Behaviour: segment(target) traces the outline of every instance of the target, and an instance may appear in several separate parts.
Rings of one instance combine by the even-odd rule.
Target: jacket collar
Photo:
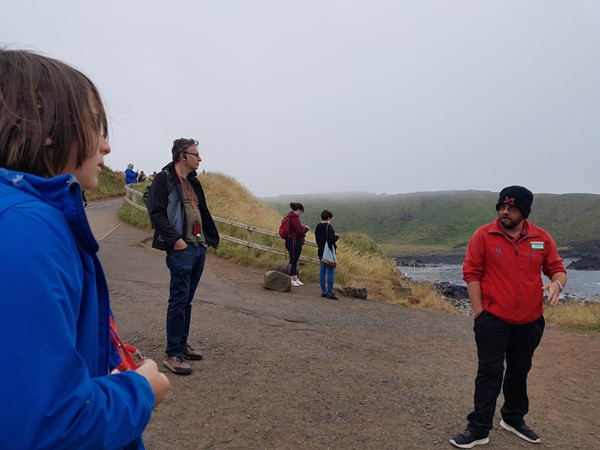
[[[174,162],[170,162],[161,169],[164,170],[168,170],[174,175],[175,179],[178,179],[177,175]],[[193,171],[188,174],[186,178],[189,180],[196,180],[197,182],[197,171]]]
[[[61,175],[49,178],[44,178],[27,173],[0,168],[0,183],[22,191],[62,212],[78,242],[90,251],[97,252],[99,247],[92,233],[84,210],[80,185],[72,174]]]

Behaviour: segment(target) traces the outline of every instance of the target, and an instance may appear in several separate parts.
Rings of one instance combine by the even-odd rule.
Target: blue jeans
[[[169,357],[176,356],[182,356],[187,346],[191,319],[192,301],[203,271],[206,257],[206,249],[203,245],[189,244],[187,248],[182,250],[171,250],[167,251],[166,264],[170,271],[170,294],[167,312],[166,327],[167,340],[166,353]]]
[[[474,411],[468,415],[468,428],[477,436],[487,436],[492,427],[492,422],[496,407],[496,400],[502,388],[504,395],[504,404],[501,409],[501,414],[504,421],[513,426],[518,426],[524,423],[524,417],[528,411],[527,378],[532,365],[533,354],[541,340],[545,323],[543,316],[531,323],[517,325],[508,323],[484,311],[473,321],[478,354],[478,370],[475,382]],[[506,370],[503,369],[506,360]]]
[[[321,262],[320,265],[320,284],[322,293],[333,294],[334,278],[334,272],[335,268],[326,265]],[[325,281],[327,275],[327,289]]]

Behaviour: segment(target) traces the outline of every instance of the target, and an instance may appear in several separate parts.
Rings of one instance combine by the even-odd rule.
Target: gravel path
[[[471,317],[344,298],[336,301],[322,299],[317,285],[305,285],[285,294],[262,289],[263,270],[245,268],[211,254],[195,300],[190,342],[204,352],[205,360],[194,363],[195,372],[186,378],[167,373],[173,386],[165,402],[157,408],[144,435],[148,449],[422,449],[451,448],[448,438],[465,427],[465,415],[470,411],[476,363]],[[600,385],[600,336],[548,328],[536,355],[530,378],[530,411],[528,422],[541,436],[542,444],[535,448],[599,449]],[[123,223],[108,233],[115,224],[114,210],[95,205],[87,211],[101,246],[100,256],[108,277],[115,314],[123,337],[156,361],[162,361],[168,277],[163,254],[137,245],[150,235]],[[489,449],[532,448],[528,444],[496,426],[490,435]]]

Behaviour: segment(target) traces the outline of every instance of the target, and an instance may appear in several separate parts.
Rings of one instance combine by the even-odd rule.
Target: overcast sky
[[[77,0],[3,1],[0,17],[0,43],[32,50],[66,61],[83,71],[97,84],[109,113],[111,154],[106,160],[108,167],[123,171],[129,162],[148,174],[168,163],[173,139],[192,136],[200,141],[201,169],[222,172],[235,178],[257,196],[309,193],[355,191],[395,193],[463,189],[498,191],[508,184],[523,184],[536,193],[600,192],[600,0],[171,0],[105,0],[99,3]]]

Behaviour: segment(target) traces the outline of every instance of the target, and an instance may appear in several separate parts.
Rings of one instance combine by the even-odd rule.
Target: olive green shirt
[[[198,205],[198,198],[191,184],[187,179],[182,179],[185,184],[183,199],[183,202],[185,210],[186,224],[186,233],[184,240],[188,243],[205,243],[205,237],[202,232],[198,235],[194,235],[192,232],[194,223],[199,223],[202,231],[202,224],[201,217]],[[192,207],[192,204],[186,193],[186,191],[192,195],[193,197],[195,208]]]

